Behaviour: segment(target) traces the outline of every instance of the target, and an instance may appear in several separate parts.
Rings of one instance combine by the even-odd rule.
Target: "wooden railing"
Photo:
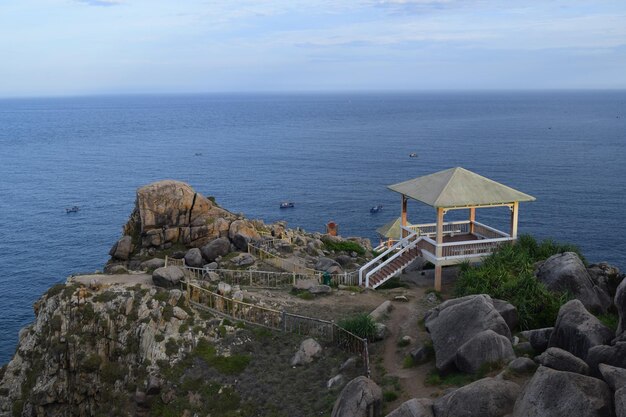
[[[274,239],[272,240],[266,240],[259,242],[252,242],[248,243],[248,252],[256,257],[260,260],[284,271],[298,275],[303,279],[317,279],[318,282],[321,282],[324,271],[316,270],[276,255],[268,251],[278,240]],[[358,270],[335,274],[331,274],[331,281],[337,285],[358,286]]]
[[[322,341],[332,344],[349,353],[360,355],[363,361],[365,375],[370,376],[368,340],[359,337],[330,321],[294,314],[248,303],[220,295],[187,280],[180,282],[190,304],[196,307],[204,309],[247,323],[261,326],[275,330],[306,336],[314,337]]]

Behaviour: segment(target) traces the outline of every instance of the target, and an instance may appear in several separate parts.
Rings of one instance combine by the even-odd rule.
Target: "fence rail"
[[[244,322],[288,333],[314,337],[332,344],[349,353],[360,355],[363,361],[365,374],[370,377],[369,358],[369,352],[367,339],[361,338],[335,324],[334,322],[290,313],[248,303],[220,295],[187,280],[180,283],[186,294],[188,301],[193,305]]]

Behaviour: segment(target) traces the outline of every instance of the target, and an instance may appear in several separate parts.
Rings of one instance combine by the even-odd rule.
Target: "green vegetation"
[[[178,352],[179,346],[176,340],[172,338],[168,338],[168,340],[166,343],[165,348],[165,352],[168,356],[172,356]]]
[[[92,299],[95,302],[105,303],[114,300],[117,296],[118,294],[112,291],[104,291],[94,296]]]
[[[101,374],[101,378],[104,383],[111,384],[115,383],[115,381],[124,379],[126,372],[125,368],[119,364],[114,362],[108,362],[102,365]]]
[[[456,297],[472,294],[488,294],[495,298],[506,300],[514,305],[518,311],[520,329],[526,329],[548,327],[554,324],[560,306],[568,300],[567,294],[560,294],[549,291],[534,275],[534,264],[555,254],[570,251],[580,254],[577,248],[571,245],[560,245],[548,239],[538,244],[532,236],[522,235],[515,245],[505,245],[486,259],[479,266],[472,266],[467,263],[461,265],[461,272],[455,288]]]
[[[415,366],[416,364],[411,355],[408,355],[404,357],[403,362],[403,368],[410,368]]]
[[[169,291],[161,290],[160,290],[152,297],[157,301],[162,302],[166,302],[170,299],[170,295]]]
[[[604,313],[606,314],[601,314],[597,315],[597,318],[606,326],[614,332],[617,330],[618,323],[619,319],[618,315],[614,313]]]
[[[101,364],[102,360],[97,354],[93,354],[88,356],[83,360],[81,364],[82,366],[82,370],[88,373],[97,371],[99,368]]]
[[[397,342],[397,346],[400,347],[405,347],[409,345],[411,343],[410,340],[406,339],[401,339]]]
[[[348,252],[354,252],[360,255],[365,255],[365,250],[362,246],[357,243],[353,241],[336,241],[326,238],[321,240],[322,241],[326,250],[330,251],[341,252],[341,251]]]
[[[377,288],[380,289],[390,289],[403,287],[404,288],[408,288],[409,286],[406,282],[402,282],[399,277],[393,277],[388,280]]]
[[[162,417],[176,417],[184,415],[191,410],[191,415],[199,415],[206,412],[206,404],[210,404],[211,416],[216,417],[224,417],[237,416],[241,415],[238,410],[241,409],[241,401],[239,396],[231,387],[223,387],[219,384],[209,383],[201,379],[191,379],[186,379],[178,390],[178,394],[171,403],[166,404],[158,397],[150,410],[151,415]],[[192,393],[197,393],[197,397],[190,395]]]
[[[393,391],[388,390],[383,392],[383,401],[386,402],[391,402],[395,401],[398,397],[398,394],[394,391]]]
[[[215,347],[209,343],[206,339],[200,339],[194,351],[194,354],[205,361],[208,365],[213,367],[223,374],[232,375],[239,374],[244,371],[252,359],[249,355],[240,354],[236,354],[226,357],[217,355]]]
[[[163,334],[156,334],[154,337],[155,341],[158,343],[162,342],[164,339],[164,338]]]
[[[442,301],[443,299],[441,292],[434,289],[434,288],[430,288],[425,291],[425,294],[430,294],[430,293],[434,294],[437,299],[437,300]]]
[[[350,318],[339,321],[338,326],[362,338],[372,339],[376,332],[376,326],[374,321],[367,313],[361,313]]]
[[[444,375],[442,375],[436,370],[432,370],[427,376],[425,380],[425,385],[436,386],[462,386],[472,382],[476,379],[474,375],[459,372],[455,372]]]
[[[46,293],[47,298],[50,298],[62,292],[65,288],[65,284],[56,284],[52,286]]]

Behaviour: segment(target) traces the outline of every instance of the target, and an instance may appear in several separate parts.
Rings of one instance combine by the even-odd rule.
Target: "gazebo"
[[[387,248],[391,247],[393,243],[397,242],[402,233],[402,219],[403,218],[399,217],[376,229],[377,235],[378,233],[380,240],[380,244],[374,249],[377,251]]]
[[[517,237],[519,202],[534,201],[534,197],[460,167],[456,167],[388,186],[389,189],[401,194],[400,232],[397,236],[398,241],[379,256],[361,268],[358,282],[366,287],[375,288],[400,272],[420,255],[435,265],[435,290],[441,290],[442,267],[466,261],[477,262],[489,255],[502,244],[515,241]],[[476,208],[510,207],[510,228],[508,233],[476,221]],[[409,198],[426,204],[436,209],[437,219],[436,223],[422,224],[410,224],[407,219],[407,203]],[[469,209],[469,219],[461,221],[444,222],[444,216],[449,210]]]

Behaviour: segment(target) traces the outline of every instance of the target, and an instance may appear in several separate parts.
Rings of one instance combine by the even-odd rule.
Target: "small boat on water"
[[[411,153],[410,152],[409,157],[414,158],[418,157],[418,154],[416,153]]]
[[[295,206],[294,202],[284,202],[280,203],[280,208],[283,209],[290,208],[294,208]]]
[[[370,209],[370,213],[375,214],[373,213],[377,213],[383,209],[383,207],[382,205],[379,205],[375,206]]]
[[[81,209],[77,206],[74,206],[70,208],[66,208],[66,212],[67,214],[71,213],[75,213],[79,211]]]
[[[196,151],[195,156],[201,156],[204,155],[200,152],[197,152]]]

